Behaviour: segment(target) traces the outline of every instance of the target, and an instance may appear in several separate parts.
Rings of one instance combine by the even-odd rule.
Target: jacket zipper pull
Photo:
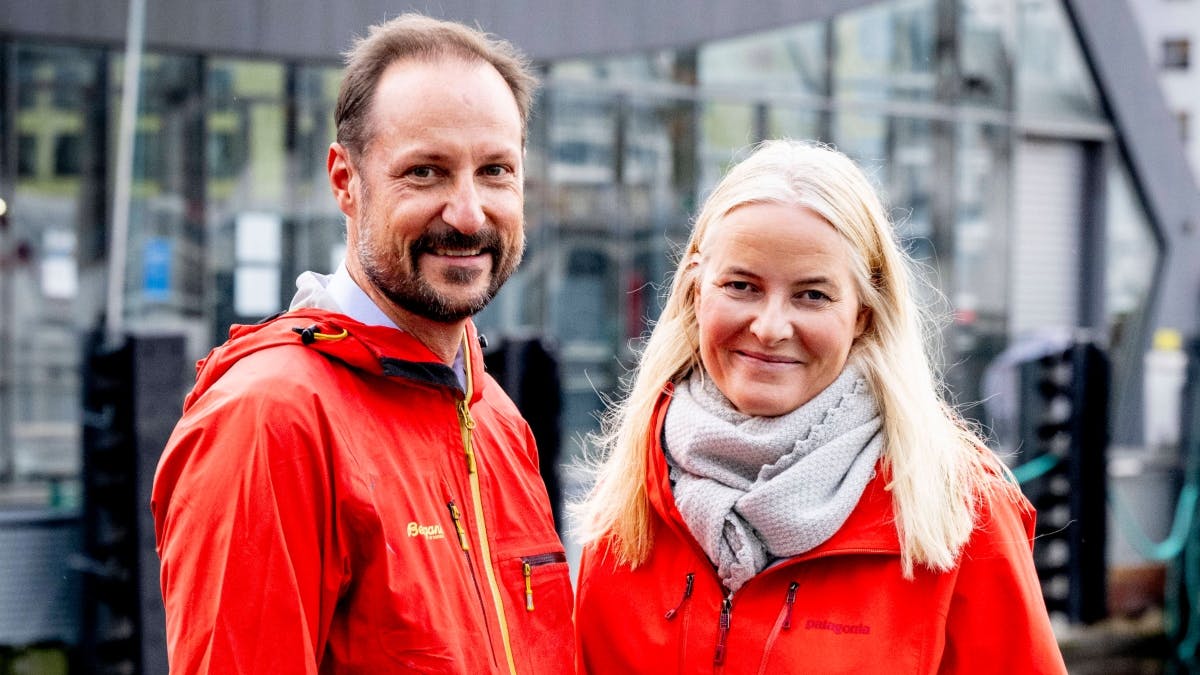
[[[523,573],[525,586],[526,604],[526,610],[530,612],[534,611],[532,583],[532,565],[528,562],[523,562]]]
[[[686,583],[685,590],[682,597],[676,607],[668,610],[665,615],[665,619],[669,621],[674,619],[674,618],[682,608],[684,604],[692,595],[694,583],[694,573],[689,572],[686,576]]]
[[[783,629],[790,629],[792,616],[798,583],[794,581],[789,584],[786,599],[786,611],[783,623]]]
[[[469,474],[477,474],[476,460],[471,443],[470,433],[475,427],[475,421],[471,415],[467,401],[464,399],[458,401],[457,406],[460,422],[463,428],[463,436],[464,450],[468,466]]]
[[[723,664],[726,652],[726,646],[727,638],[731,625],[731,595],[723,600],[722,605],[719,622],[719,627],[718,642],[714,657],[714,664],[719,665]]]
[[[469,550],[469,541],[462,520],[461,512],[455,502],[451,500],[448,505],[453,522],[457,532],[461,548],[464,552]]]

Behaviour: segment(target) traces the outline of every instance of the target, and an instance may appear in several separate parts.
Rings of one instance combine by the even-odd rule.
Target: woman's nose
[[[793,318],[787,308],[777,301],[769,300],[761,305],[760,310],[752,320],[750,326],[750,332],[764,344],[773,344],[791,338],[794,334]]]

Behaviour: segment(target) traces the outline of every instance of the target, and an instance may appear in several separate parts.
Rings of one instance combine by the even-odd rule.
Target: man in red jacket
[[[290,311],[261,325],[234,327],[230,340],[199,363],[196,383],[158,467],[152,499],[167,620],[168,651],[173,673],[564,673],[574,669],[571,589],[563,549],[555,531],[530,428],[484,368],[472,321],[517,266],[523,250],[523,160],[526,122],[536,80],[512,46],[460,25],[409,14],[374,27],[351,51],[336,110],[337,136],[326,161],[333,194],[347,221],[346,261],[333,275],[303,274]]]

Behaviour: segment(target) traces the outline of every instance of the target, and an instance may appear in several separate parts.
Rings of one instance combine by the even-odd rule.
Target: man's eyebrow
[[[392,163],[407,163],[420,162],[441,163],[449,161],[454,155],[435,148],[430,148],[419,146],[414,146],[409,148],[397,149],[389,158]],[[521,153],[514,149],[496,148],[484,151],[478,155],[480,163],[510,162],[519,160]]]
[[[401,148],[394,151],[391,156],[392,161],[401,161],[405,162],[422,161],[439,162],[444,161],[450,156],[439,150],[431,148],[427,148],[419,146],[413,146],[406,148]]]

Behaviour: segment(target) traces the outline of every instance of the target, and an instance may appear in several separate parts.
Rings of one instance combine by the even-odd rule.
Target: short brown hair
[[[415,13],[405,13],[390,20],[370,27],[367,36],[358,38],[345,54],[346,70],[339,92],[335,113],[337,140],[354,154],[361,154],[370,138],[369,115],[378,81],[388,67],[399,60],[412,59],[430,62],[451,58],[488,63],[496,69],[512,91],[521,117],[523,141],[538,80],[533,73],[527,58],[510,43],[459,23],[439,20]]]

